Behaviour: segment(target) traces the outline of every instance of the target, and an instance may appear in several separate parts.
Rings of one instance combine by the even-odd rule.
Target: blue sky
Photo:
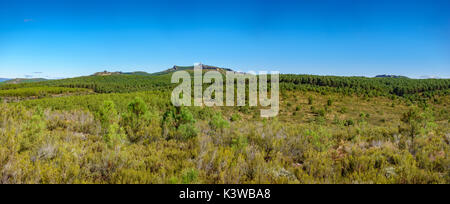
[[[246,1],[190,0],[125,1],[113,0],[106,1],[94,0],[89,1],[79,0],[0,0],[0,78],[31,77],[55,78],[88,75],[98,71],[138,71],[157,72],[175,65],[190,65],[196,62],[213,65],[233,68],[240,71],[261,70],[285,73],[355,76],[374,76],[380,74],[393,74],[419,78],[423,76],[435,76],[450,78],[450,0],[391,0],[300,0],[296,1],[280,0],[250,0]]]

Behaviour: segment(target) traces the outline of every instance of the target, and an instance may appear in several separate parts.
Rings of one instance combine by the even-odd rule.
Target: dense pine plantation
[[[153,75],[127,75],[95,76],[17,84],[0,84],[0,183],[446,183],[450,183],[450,94],[450,79],[429,79],[342,77],[298,75],[281,75],[280,113],[278,117],[270,119],[261,119],[259,107],[173,107],[170,101],[171,90],[177,85],[170,83],[171,73],[160,73]]]

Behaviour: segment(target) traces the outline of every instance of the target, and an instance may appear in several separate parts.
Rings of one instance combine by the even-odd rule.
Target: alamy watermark
[[[224,102],[224,83],[223,74],[216,70],[203,72],[203,64],[194,64],[193,85],[191,75],[186,71],[176,71],[172,76],[171,83],[181,83],[172,92],[171,99],[173,106],[205,106],[209,107],[216,106],[246,106],[246,87],[248,87],[248,106],[258,106],[258,101],[260,106],[269,108],[261,110],[261,117],[274,117],[278,115],[279,111],[279,72],[270,72],[270,97],[269,99],[268,78],[268,72],[259,72],[258,76],[255,72],[244,73],[231,71],[226,71],[225,76],[226,92],[225,96],[226,100]],[[212,84],[204,90],[203,84]],[[193,88],[193,96],[192,93],[192,86]]]

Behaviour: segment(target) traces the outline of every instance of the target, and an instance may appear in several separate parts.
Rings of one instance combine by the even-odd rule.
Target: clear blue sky
[[[190,65],[196,62],[213,65],[233,68],[240,71],[261,70],[324,75],[369,76],[380,74],[395,74],[418,78],[425,76],[436,76],[450,78],[450,1],[446,0],[328,0],[303,0],[294,1],[272,0],[226,1],[210,0],[206,1],[192,0],[127,1],[111,0],[107,1],[91,0],[0,0],[0,77],[48,77],[52,78],[88,75],[98,71],[141,71],[154,72],[163,70],[174,65]]]

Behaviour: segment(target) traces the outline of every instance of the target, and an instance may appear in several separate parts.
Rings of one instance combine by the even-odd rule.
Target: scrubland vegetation
[[[60,94],[75,93],[88,92],[89,90],[88,89],[76,88],[53,87],[52,87],[31,87],[27,88],[22,88],[12,89],[0,90],[0,97],[18,97],[22,98],[29,97],[42,97]]]
[[[271,119],[260,119],[260,107],[173,107],[169,99],[171,90],[174,85],[170,84],[170,74],[153,76],[122,75],[86,77],[22,84],[0,84],[0,96],[34,96],[46,93],[39,99],[0,103],[0,183],[446,183],[450,183],[450,136],[449,98],[450,80],[376,79],[363,78],[281,75],[281,107],[279,116]],[[96,94],[71,95],[71,92],[86,91],[87,88]],[[53,94],[64,94],[58,98]]]

